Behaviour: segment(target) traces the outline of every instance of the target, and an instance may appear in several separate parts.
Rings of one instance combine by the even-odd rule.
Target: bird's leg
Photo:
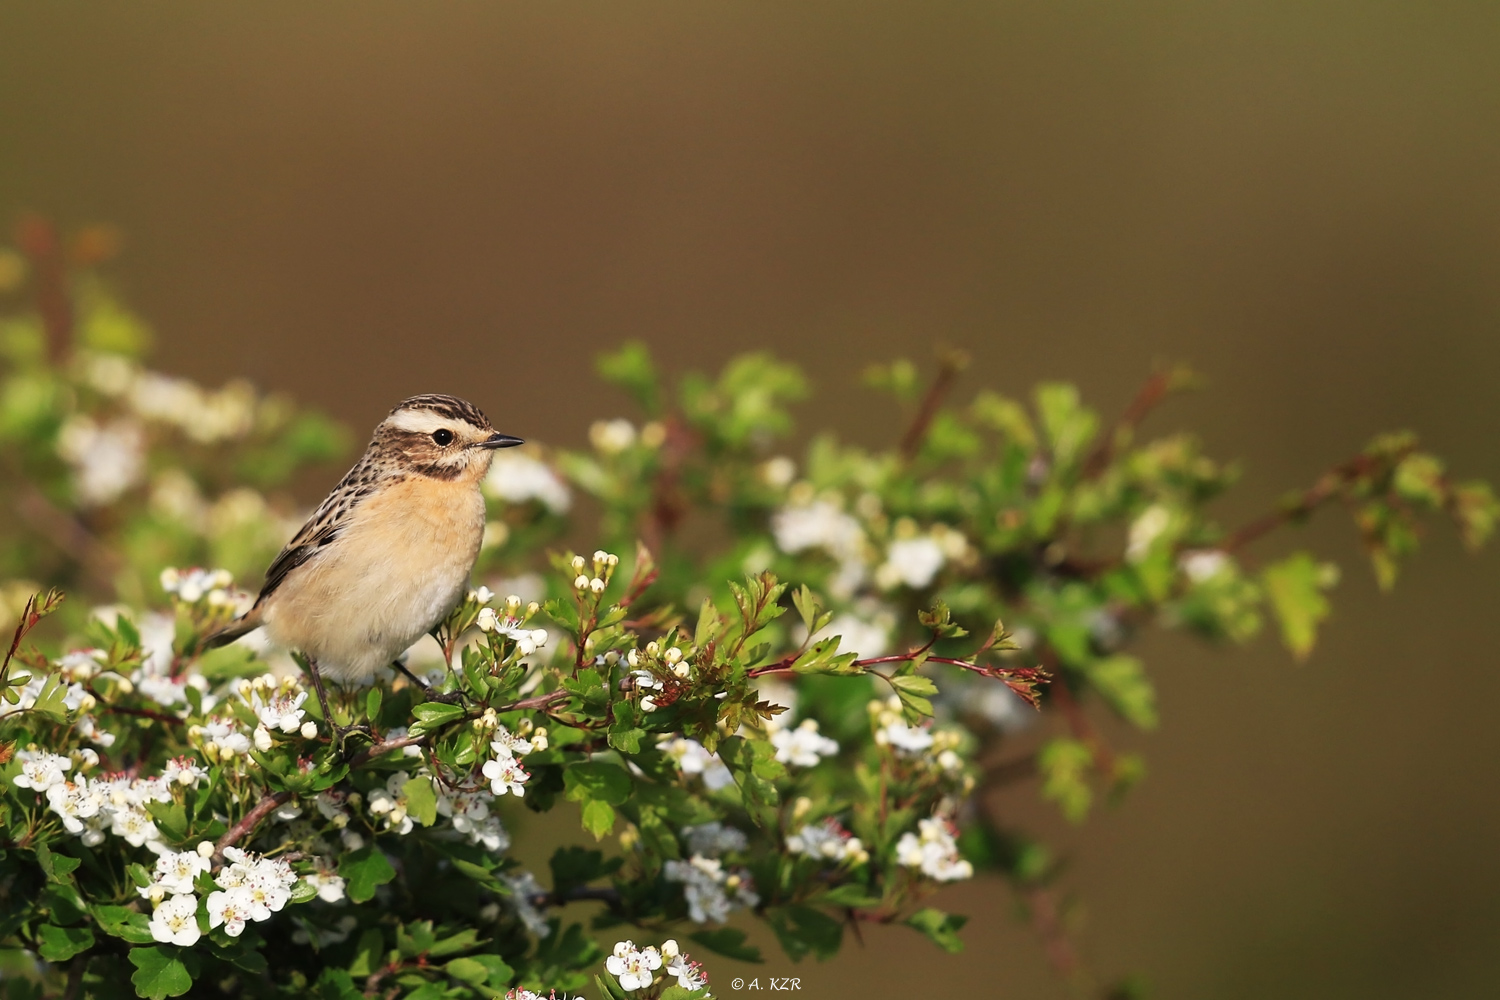
[[[463,696],[459,690],[445,694],[437,694],[433,692],[431,685],[414,674],[402,663],[398,661],[393,661],[392,666],[411,681],[415,685],[424,691],[426,701],[454,704],[462,700]]]
[[[358,724],[347,726],[339,726],[330,708],[323,682],[315,659],[308,657],[307,665],[325,722],[333,736],[333,744],[342,753],[346,737],[352,732],[359,731],[370,734],[370,727],[366,724]]]

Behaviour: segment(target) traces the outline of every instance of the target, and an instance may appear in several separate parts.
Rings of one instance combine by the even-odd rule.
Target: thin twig
[[[1084,464],[1082,472],[1085,479],[1095,478],[1107,468],[1114,457],[1116,449],[1127,442],[1142,422],[1169,393],[1182,377],[1181,370],[1167,369],[1154,373],[1145,383],[1108,434],[1104,436]]]
[[[69,965],[68,976],[65,989],[62,995],[62,1000],[78,1000],[80,995],[83,977],[88,961],[88,953],[83,953],[74,957]]]
[[[1284,524],[1305,518],[1326,502],[1340,494],[1343,488],[1380,469],[1385,462],[1394,466],[1416,447],[1412,445],[1391,455],[1361,454],[1327,471],[1307,490],[1291,502],[1246,524],[1234,532],[1218,546],[1220,551],[1233,554]]]
[[[900,441],[899,451],[903,458],[910,460],[916,456],[931,424],[937,413],[944,398],[951,389],[961,371],[967,366],[968,356],[960,351],[951,350],[941,353],[939,369],[920,404],[917,413]]]
[[[224,849],[234,845],[251,831],[263,819],[293,797],[293,793],[285,790],[264,797],[218,840],[212,858],[212,864],[217,869],[223,862]]]

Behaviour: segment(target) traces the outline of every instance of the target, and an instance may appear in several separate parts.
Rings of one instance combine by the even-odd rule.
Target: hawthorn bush
[[[868,383],[911,413],[908,432],[892,449],[867,452],[820,433],[798,458],[786,453],[794,403],[811,391],[797,368],[759,353],[733,359],[719,375],[664,375],[641,344],[602,357],[600,375],[632,394],[640,414],[594,424],[587,449],[530,447],[498,454],[485,486],[490,513],[474,591],[407,658],[430,688],[390,676],[334,693],[334,719],[323,719],[293,655],[246,640],[205,652],[203,636],[244,608],[263,568],[303,517],[283,491],[295,472],[346,453],[350,437],[330,421],[237,381],[214,391],[145,367],[151,333],[97,274],[114,241],[103,229],[65,240],[34,219],[0,260],[8,311],[0,327],[0,628],[0,846],[0,993],[7,997],[196,995],[451,998],[584,992],[609,999],[706,996],[704,969],[684,951],[759,959],[739,923],[764,920],[791,959],[832,956],[859,922],[899,923],[956,952],[964,920],[930,904],[944,883],[996,871],[1012,883],[1063,973],[1083,981],[1049,900],[1056,862],[979,795],[992,784],[1037,772],[1041,794],[1076,822],[1143,775],[1139,757],[1108,748],[1089,720],[1106,711],[1143,730],[1157,725],[1152,681],[1130,645],[1145,628],[1185,629],[1211,642],[1246,642],[1271,618],[1296,656],[1310,652],[1338,571],[1305,551],[1254,567],[1243,552],[1264,535],[1335,501],[1350,509],[1381,584],[1390,586],[1426,515],[1447,515],[1473,547],[1490,534],[1498,507],[1487,485],[1454,482],[1410,434],[1384,434],[1264,518],[1228,531],[1208,507],[1236,476],[1185,435],[1140,439],[1147,413],[1192,378],[1182,369],[1156,372],[1121,419],[1107,427],[1068,384],[1042,384],[1026,404],[987,389],[954,403],[961,357],[944,356],[930,381],[905,360],[870,368]],[[559,846],[542,874],[512,859],[507,821],[522,810],[548,814],[552,830],[580,824],[600,847]],[[1015,751],[1014,733],[1030,725],[1049,733],[1034,756]],[[368,725],[337,741],[333,726]]]

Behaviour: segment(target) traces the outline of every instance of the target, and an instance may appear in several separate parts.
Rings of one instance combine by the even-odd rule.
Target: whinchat
[[[482,411],[469,402],[449,395],[431,394],[406,398],[377,427],[365,452],[271,564],[252,609],[210,638],[209,645],[221,645],[262,626],[272,642],[304,654],[330,726],[319,671],[341,681],[363,680],[391,663],[454,608],[466,591],[485,530],[485,506],[479,484],[490,468],[493,450],[523,444],[519,438],[496,432]]]

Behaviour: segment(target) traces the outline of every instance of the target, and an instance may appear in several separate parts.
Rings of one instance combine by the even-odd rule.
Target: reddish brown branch
[[[35,214],[23,216],[17,228],[17,244],[29,259],[36,277],[35,286],[36,305],[47,335],[49,354],[55,363],[62,363],[69,357],[72,350],[73,312],[67,289],[66,264],[60,238],[51,220]]]
[[[1085,478],[1094,478],[1103,473],[1115,456],[1117,449],[1126,444],[1139,426],[1172,390],[1182,377],[1178,370],[1163,370],[1155,373],[1147,380],[1111,430],[1100,442],[1085,462],[1082,473]]]
[[[921,402],[917,413],[900,441],[899,451],[903,458],[910,460],[916,456],[931,424],[939,410],[943,400],[968,362],[967,355],[959,351],[946,351],[941,355],[939,370]]]
[[[1380,470],[1387,465],[1393,467],[1415,448],[1415,444],[1390,455],[1361,454],[1323,474],[1310,488],[1289,503],[1246,524],[1231,534],[1218,548],[1222,551],[1233,554],[1284,524],[1304,519],[1326,502],[1340,495],[1346,487]]]
[[[253,830],[260,821],[294,796],[290,791],[281,791],[264,797],[218,840],[211,860],[215,869],[221,866],[225,849],[235,844]]]

